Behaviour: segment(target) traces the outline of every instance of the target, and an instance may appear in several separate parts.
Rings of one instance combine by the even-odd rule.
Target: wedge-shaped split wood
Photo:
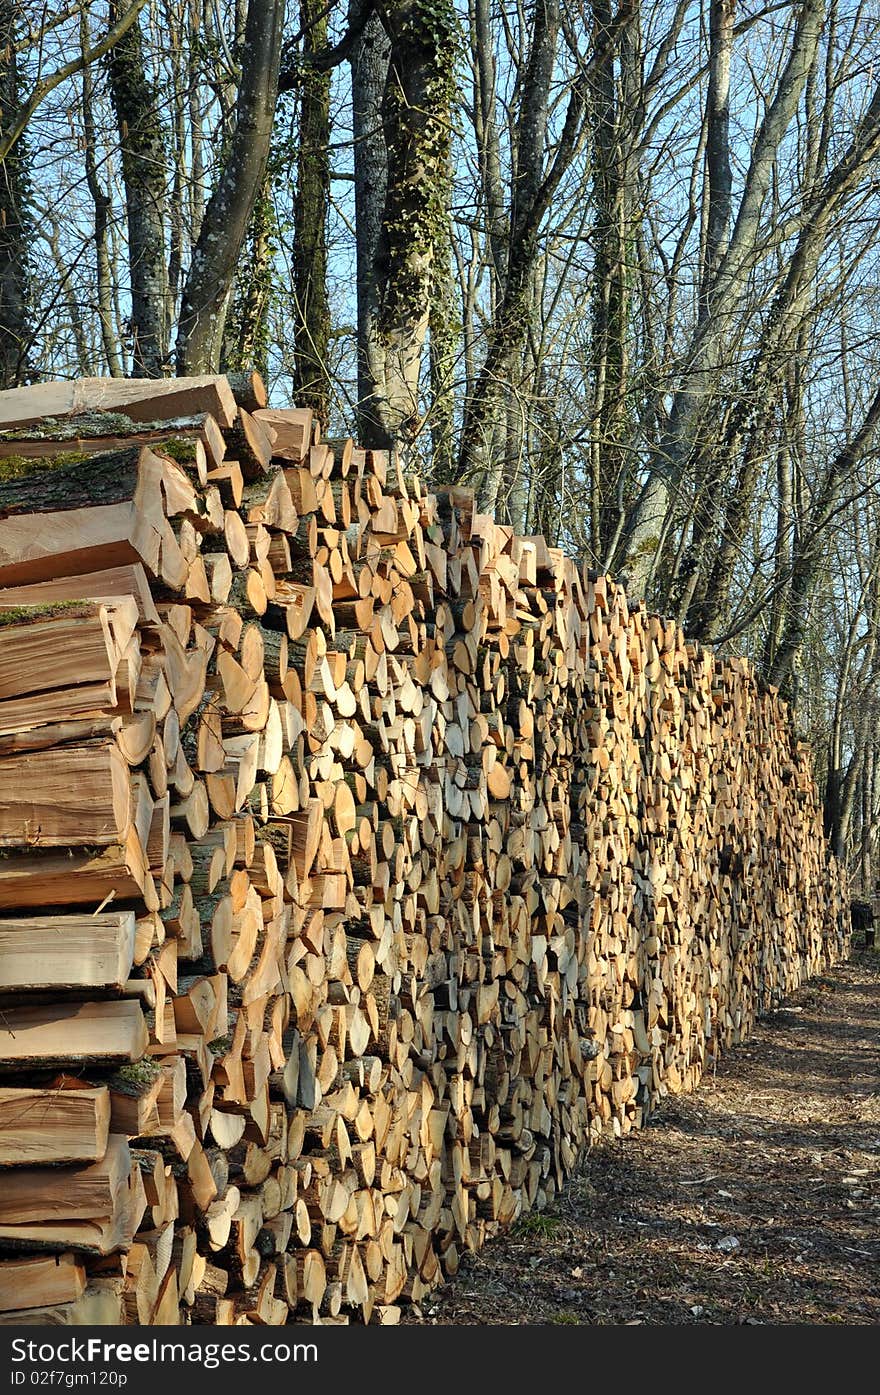
[[[0,584],[14,586],[82,573],[90,567],[108,568],[143,563],[154,576],[163,575],[179,551],[168,516],[190,505],[196,496],[182,469],[144,446],[91,456],[86,462],[65,463],[38,461],[25,474],[0,482]]]

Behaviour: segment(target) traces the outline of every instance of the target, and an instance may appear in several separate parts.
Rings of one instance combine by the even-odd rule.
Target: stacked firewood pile
[[[662,1096],[695,1087],[708,1060],[748,1034],[757,1014],[842,952],[846,922],[843,883],[826,853],[810,762],[777,695],[760,690],[746,662],[720,661],[555,550],[478,515],[466,490],[427,491],[384,453],[323,441],[307,410],[268,410],[262,382],[251,377],[46,384],[0,395],[0,1309],[8,1322],[172,1323],[392,1322],[494,1232],[550,1200],[591,1138],[637,1127]]]

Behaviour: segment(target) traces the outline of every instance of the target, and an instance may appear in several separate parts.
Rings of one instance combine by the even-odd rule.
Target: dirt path
[[[466,1258],[455,1281],[431,1296],[407,1321],[452,1324],[605,1324],[880,1323],[880,952],[857,951],[852,960],[804,989],[762,1023],[749,1045],[736,1049],[693,1096],[666,1101],[648,1129],[594,1150],[549,1212],[529,1216],[475,1257]]]

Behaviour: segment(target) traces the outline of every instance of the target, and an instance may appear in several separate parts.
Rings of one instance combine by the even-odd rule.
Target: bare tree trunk
[[[878,389],[855,435],[828,465],[808,517],[801,528],[798,550],[793,563],[788,613],[782,638],[767,677],[768,681],[786,692],[790,687],[792,672],[799,658],[806,634],[809,610],[816,582],[822,568],[825,555],[823,537],[844,487],[872,444],[880,423],[880,389]]]
[[[184,33],[188,41],[194,36],[183,27],[188,24],[188,16],[182,16],[182,25],[178,27],[176,16],[168,15],[169,43],[173,53],[171,88],[168,104],[170,113],[172,173],[169,200],[169,219],[168,297],[170,306],[175,307],[179,298],[184,260],[184,249],[187,244],[188,198],[191,175],[188,166],[189,144],[196,134],[187,130],[187,117],[193,94],[190,72],[192,61],[191,52],[184,58],[184,51],[191,48],[190,42],[184,43]]]
[[[551,545],[556,545],[559,539],[561,524],[560,500],[562,480],[562,450],[559,442],[545,446],[533,470],[534,526],[536,532],[542,534]]]
[[[538,234],[544,216],[575,151],[580,134],[585,102],[584,83],[578,79],[572,87],[565,118],[550,167],[546,170],[545,147],[550,97],[561,18],[559,0],[537,0],[531,46],[524,76],[521,105],[516,127],[516,171],[510,221],[510,234],[504,294],[487,333],[486,356],[473,391],[465,407],[458,477],[475,485],[480,510],[494,512],[505,468],[504,453],[494,446],[506,439],[506,401],[509,382],[527,335],[533,275],[539,252]]]
[[[169,367],[170,306],[165,239],[167,131],[160,112],[158,93],[148,75],[139,16],[110,52],[107,62],[111,96],[119,132],[126,201],[131,304],[132,368],[135,376],[160,377]],[[131,8],[131,0],[112,0],[111,19],[117,21]]]
[[[236,109],[236,124],[219,180],[205,211],[182,298],[176,352],[178,373],[210,372],[217,367],[231,290],[253,207],[262,183],[269,152],[277,94],[285,0],[250,0],[242,48],[242,69]]]
[[[853,701],[852,671],[860,621],[862,617],[866,590],[873,590],[877,565],[876,551],[869,579],[850,620],[838,675],[828,749],[828,766],[824,799],[824,828],[836,855],[842,857],[849,820],[847,816],[847,804],[851,814],[854,789],[858,773],[855,765],[858,747],[862,744],[854,739],[853,751],[847,770],[843,767],[843,730],[845,713]],[[869,640],[869,665],[876,647],[876,641],[872,636]],[[853,724],[854,733],[858,734],[859,721],[857,717]]]
[[[451,0],[400,0],[377,7],[392,43],[381,111],[388,157],[385,202],[376,259],[378,302],[368,357],[381,369],[370,414],[368,444],[411,443],[421,426],[419,395],[420,370],[428,328],[438,246],[446,246],[448,215],[447,190],[452,102],[455,88],[455,56],[458,32],[456,15]]]
[[[870,899],[872,892],[872,883],[870,861],[870,793],[873,776],[872,770],[874,749],[872,744],[869,740],[867,747],[859,782],[858,811],[859,875],[860,890],[864,899]]]
[[[453,481],[455,468],[455,413],[454,380],[460,323],[456,314],[455,291],[452,271],[451,224],[451,210],[447,199],[444,234],[437,242],[433,277],[434,287],[430,305],[429,326],[430,399],[429,418],[431,437],[431,477],[433,481],[447,483]],[[447,195],[451,190],[451,172],[446,181]]]
[[[297,404],[311,407],[318,419],[326,424],[329,416],[329,379],[328,356],[331,322],[327,288],[327,252],[326,229],[330,188],[330,74],[309,67],[308,58],[326,47],[328,30],[327,7],[323,0],[300,0],[300,27],[304,31],[303,48],[304,63],[299,95],[299,139],[294,215],[293,271],[294,327],[293,395]]]
[[[387,152],[382,124],[381,107],[388,71],[390,42],[378,15],[373,13],[367,21],[361,35],[354,44],[350,58],[352,88],[356,230],[357,343],[358,353],[358,434],[365,443],[373,442],[380,431],[376,402],[384,375],[384,357],[377,333],[379,294],[376,263],[387,184]]]
[[[771,604],[764,650],[763,669],[767,670],[773,662],[782,632],[791,565],[792,543],[792,461],[789,443],[783,440],[777,452],[776,470],[777,486],[777,509],[774,551],[774,592]]]
[[[727,247],[732,207],[732,178],[729,135],[730,113],[730,80],[736,0],[710,0],[709,76],[706,115],[707,132],[706,161],[708,196],[705,255],[701,289],[701,315],[708,315],[710,290],[720,262]]]
[[[255,369],[266,379],[269,373],[269,311],[272,289],[272,237],[275,221],[270,177],[267,172],[255,202],[244,245],[240,271],[237,277],[233,307],[225,322],[221,366],[223,371],[245,372]]]
[[[505,206],[499,140],[496,117],[496,73],[489,0],[473,0],[472,17],[472,48],[477,80],[475,87],[475,127],[490,254],[490,273],[492,281],[491,310],[495,314],[506,283],[509,222]]]
[[[94,242],[95,246],[97,307],[103,350],[108,372],[113,377],[124,377],[124,370],[114,325],[113,308],[113,282],[107,235],[111,199],[98,178],[96,158],[96,137],[93,110],[93,80],[91,64],[83,64],[81,86],[83,121],[84,155],[86,180],[94,207]],[[91,45],[88,24],[88,14],[84,7],[80,22],[81,46],[84,55]]]
[[[711,315],[711,292],[722,258],[727,249],[732,207],[732,178],[729,137],[729,101],[735,0],[710,0],[709,31],[709,77],[705,116],[706,138],[705,165],[707,196],[703,211],[702,266],[699,296],[698,324]],[[705,627],[707,614],[720,615],[727,598],[716,595],[707,575],[712,539],[718,528],[721,485],[727,467],[723,454],[709,444],[695,449],[693,464],[694,513],[692,538],[674,583],[667,577],[667,589],[673,593],[676,616],[685,624],[689,612],[696,617],[696,625]],[[732,576],[732,556],[728,570]]]
[[[689,576],[690,596],[686,593],[682,597],[683,623],[687,633],[707,643],[713,642],[728,608],[730,589],[745,537],[755,492],[764,460],[763,433],[755,429],[746,440],[736,478],[721,516],[718,541],[713,556],[710,551],[712,535],[707,525],[706,510],[701,511],[702,524],[699,538],[689,551],[688,567],[693,569]]]
[[[72,276],[72,268],[61,247],[59,220],[52,209],[43,209],[41,215],[45,239],[49,246],[56,271],[60,290],[69,315],[69,326],[76,352],[73,364],[76,373],[86,376],[93,376],[97,371],[83,316],[83,307],[77,295]]]
[[[592,0],[593,41],[596,59],[589,91],[594,147],[592,184],[595,209],[593,224],[594,259],[592,299],[592,333],[593,396],[590,453],[591,487],[593,506],[591,546],[596,557],[605,556],[618,524],[619,511],[617,501],[620,480],[628,465],[625,418],[629,371],[630,266],[636,264],[633,212],[636,202],[636,172],[632,155],[637,117],[639,55],[638,8],[614,41],[614,21],[610,0]]]
[[[863,700],[856,711],[853,720],[852,749],[845,771],[841,767],[839,746],[836,754],[838,763],[829,772],[824,811],[825,829],[832,851],[841,862],[846,859],[852,826],[857,807],[857,797],[868,753],[871,712],[869,704]],[[877,641],[871,641],[869,660],[872,680],[876,678],[873,661]]]
[[[29,314],[29,250],[31,231],[28,211],[27,148],[23,136],[0,164],[0,388],[17,386],[28,378],[31,329]],[[0,130],[5,132],[14,125],[20,110],[19,81],[16,54],[16,19],[20,7],[12,0],[0,0]]]
[[[191,168],[188,193],[190,232],[191,239],[195,242],[199,234],[206,200],[205,189],[205,167],[203,113],[199,92],[198,44],[202,28],[202,8],[207,0],[189,0],[189,21],[190,33],[189,56],[189,124],[191,148]]]
[[[518,534],[525,531],[524,517],[528,491],[526,449],[526,407],[528,364],[528,348],[523,355],[524,361],[519,366],[519,382],[511,382],[511,389],[508,396],[504,447],[505,467],[502,489],[496,504],[496,520],[512,526]]]
[[[869,739],[867,755],[862,777],[862,820],[861,835],[862,857],[862,889],[866,899],[874,899],[876,881],[874,870],[875,820],[877,780],[878,752],[877,742],[872,731]]]

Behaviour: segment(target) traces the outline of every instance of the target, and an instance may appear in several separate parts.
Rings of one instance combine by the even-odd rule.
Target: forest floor
[[[455,1279],[406,1314],[405,1321],[438,1324],[875,1324],[880,1322],[880,952],[859,948],[850,960],[805,986],[759,1024],[749,1043],[732,1050],[691,1096],[665,1099],[643,1131],[594,1147],[548,1210],[525,1217],[476,1256],[466,1256]]]

